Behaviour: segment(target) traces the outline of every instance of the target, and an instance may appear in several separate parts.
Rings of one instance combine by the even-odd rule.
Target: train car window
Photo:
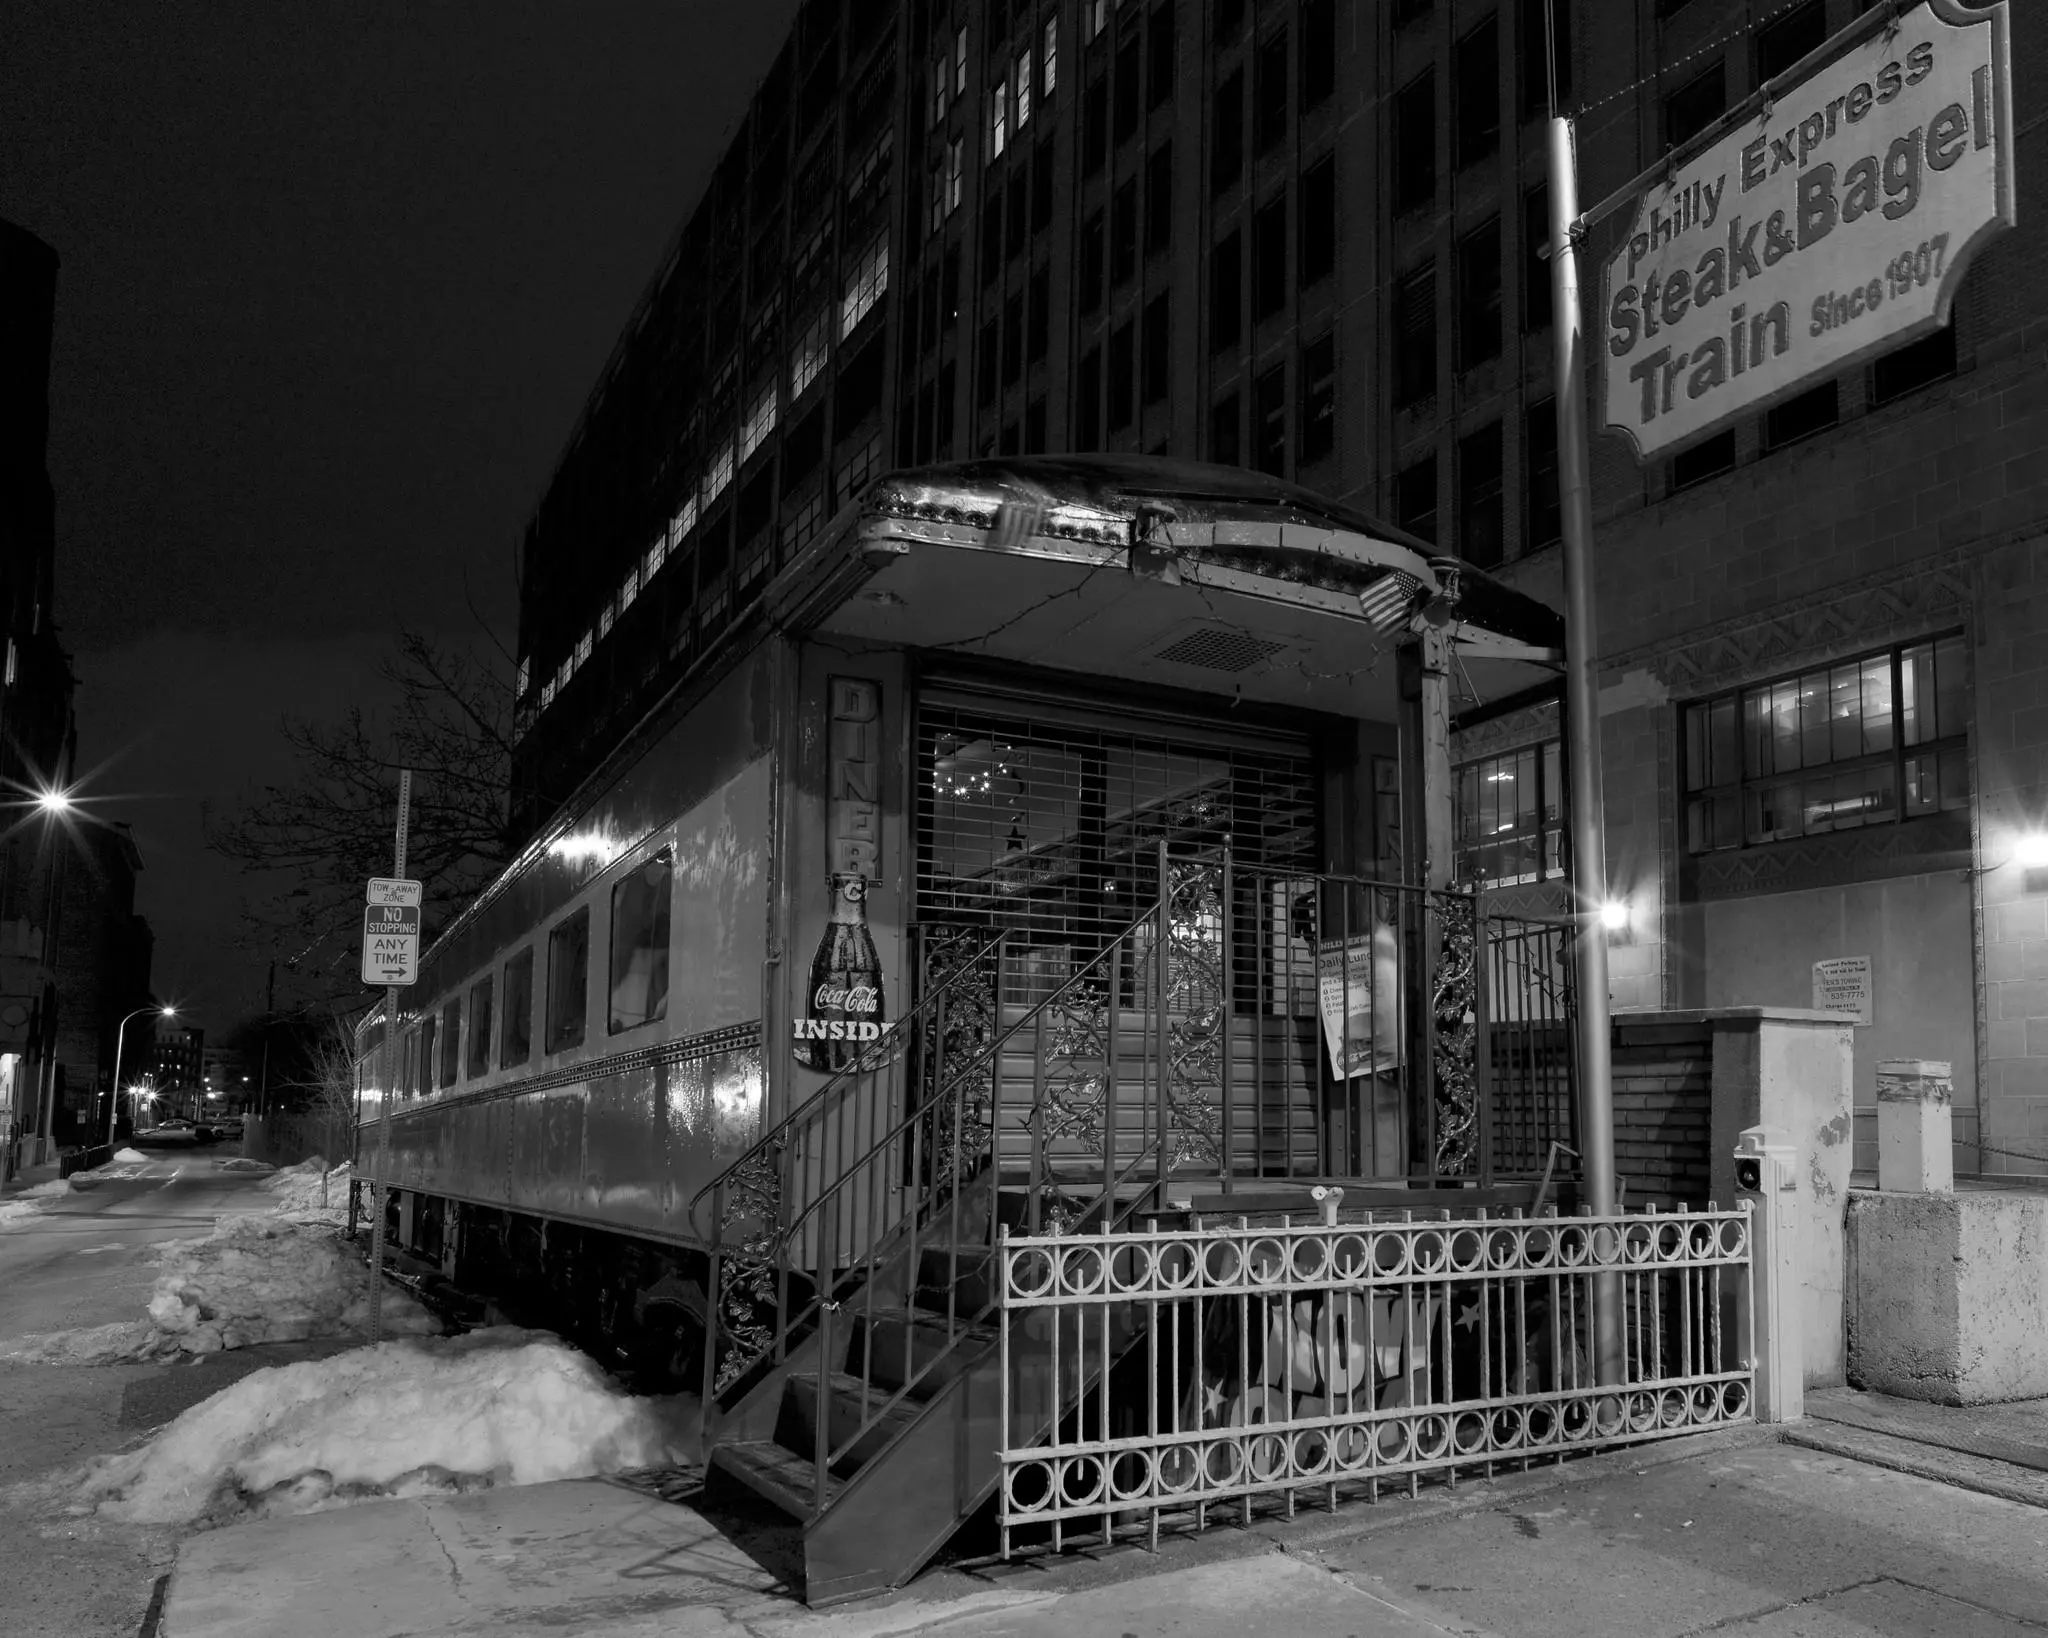
[[[634,869],[613,887],[611,917],[609,1030],[614,1034],[664,1018],[668,991],[672,862],[666,851]]]
[[[419,1091],[423,1096],[433,1091],[434,1048],[436,1036],[436,1019],[429,1013],[422,1022],[419,1039]]]
[[[470,992],[470,1031],[466,1072],[469,1077],[479,1077],[489,1072],[493,1017],[493,978],[487,974],[473,985]]]
[[[580,1045],[584,1041],[589,949],[589,911],[586,906],[564,920],[549,933],[545,1050],[551,1054]]]
[[[500,1056],[500,1068],[526,1063],[530,1054],[533,992],[534,949],[530,946],[521,950],[506,963],[504,970],[504,1020]]]
[[[442,1009],[440,1032],[440,1059],[436,1085],[445,1089],[455,1084],[460,1070],[460,998],[449,999]]]

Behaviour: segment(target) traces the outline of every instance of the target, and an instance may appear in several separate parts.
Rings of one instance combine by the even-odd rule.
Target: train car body
[[[1245,1076],[1273,1082],[1225,1139],[1224,1168],[1275,1177],[1412,1173],[1416,1158],[1400,1104],[1373,1106],[1372,1079],[1324,1060],[1313,949],[1288,884],[1331,872],[1400,874],[1403,789],[1425,762],[1402,738],[1395,646],[1425,615],[1449,633],[1471,694],[1502,698],[1543,682],[1563,640],[1555,614],[1366,517],[1285,484],[1234,469],[1101,457],[975,462],[882,477],[793,560],[735,597],[689,673],[430,949],[396,1022],[391,1067],[378,1013],[359,1032],[362,1174],[388,1185],[399,1240],[515,1314],[538,1313],[625,1358],[683,1371],[705,1308],[705,1189],[889,1031],[934,981],[935,929],[1009,927],[1022,954],[1003,1000],[1013,1011],[1061,984],[1150,891],[1149,860],[1185,843],[1229,848],[1245,868],[1243,948],[1272,971],[1242,1005]],[[1363,922],[1351,931],[1380,953],[1387,937]],[[1310,965],[1273,977],[1302,948]]]

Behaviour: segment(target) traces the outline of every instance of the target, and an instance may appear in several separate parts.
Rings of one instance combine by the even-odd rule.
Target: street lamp
[[[107,1143],[111,1148],[114,1140],[118,1103],[119,1079],[126,1024],[134,1018],[153,1013],[165,1018],[175,1018],[175,1006],[150,1004],[134,1010],[122,1019],[117,1030],[117,1049],[113,1066],[112,1085],[115,1091],[110,1097],[110,1104]]]

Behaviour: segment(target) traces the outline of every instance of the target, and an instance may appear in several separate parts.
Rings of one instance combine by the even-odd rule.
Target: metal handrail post
[[[1158,1203],[1163,1203],[1170,1169],[1169,1035],[1167,1011],[1170,984],[1171,894],[1170,866],[1165,839],[1157,844],[1160,882],[1159,924],[1155,965],[1155,1128],[1158,1147],[1155,1171],[1158,1189]]]

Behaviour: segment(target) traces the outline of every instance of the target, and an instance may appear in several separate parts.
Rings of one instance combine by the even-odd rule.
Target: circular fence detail
[[[1028,1299],[1046,1296],[1052,1289],[1055,1278],[1054,1260],[1046,1250],[1036,1247],[1010,1253],[1007,1262],[1009,1291],[1014,1298]]]
[[[1060,1247],[1059,1256],[1058,1280],[1060,1292],[1067,1295],[1090,1295],[1102,1290],[1107,1273],[1107,1261],[1098,1248],[1087,1245]]]
[[[1044,1511],[1050,1503],[1054,1492],[1051,1463],[1045,1460],[1027,1460],[1010,1467],[1005,1476],[1005,1496],[1007,1509],[1011,1514],[1022,1516]]]
[[[1244,1271],[1243,1248],[1233,1239],[1217,1239],[1209,1242],[1203,1249],[1200,1259],[1200,1276],[1203,1283],[1210,1286],[1229,1286],[1239,1283]]]
[[[1251,1241],[1244,1251],[1245,1263],[1252,1283],[1263,1286],[1277,1285],[1284,1282],[1291,1261],[1281,1241],[1272,1237],[1262,1237]]]
[[[1099,1502],[1104,1492],[1105,1480],[1103,1464],[1100,1458],[1090,1455],[1057,1458],[1056,1491],[1062,1508],[1088,1507]]]

